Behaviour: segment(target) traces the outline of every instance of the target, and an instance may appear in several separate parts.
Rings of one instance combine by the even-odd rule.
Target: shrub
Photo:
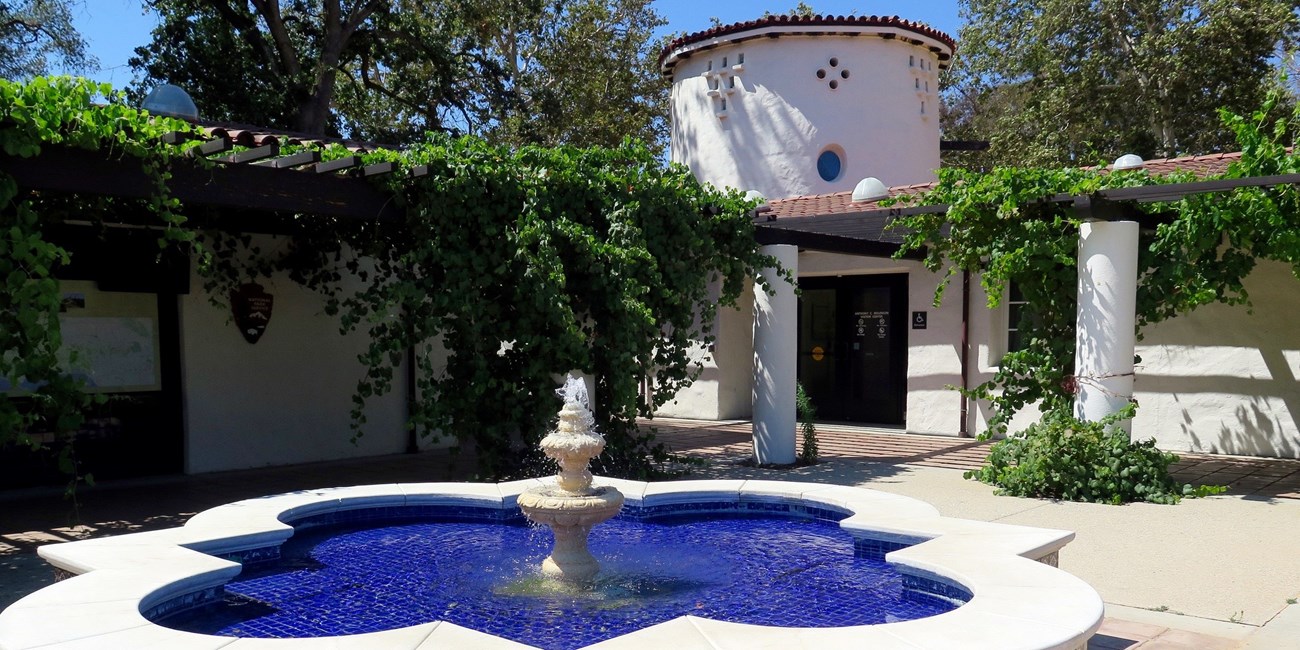
[[[802,384],[796,384],[796,407],[802,435],[802,446],[799,458],[801,464],[810,465],[818,462],[819,454],[818,443],[815,425],[816,411]]]
[[[1133,416],[1136,408],[1130,406],[1100,422],[1082,422],[1063,409],[1048,411],[1040,422],[993,445],[985,466],[966,472],[963,476],[996,486],[999,494],[1017,496],[1115,504],[1139,501],[1174,505],[1183,497],[1193,498],[1222,493],[1226,488],[1222,486],[1179,484],[1169,475],[1168,467],[1179,459],[1177,455],[1156,449],[1154,440],[1131,441],[1128,433],[1115,423]]]

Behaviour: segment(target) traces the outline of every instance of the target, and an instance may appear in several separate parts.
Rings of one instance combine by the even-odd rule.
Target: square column
[[[796,408],[798,304],[794,287],[779,276],[774,268],[767,268],[761,273],[776,294],[770,295],[760,287],[755,286],[754,321],[753,442],[755,459],[760,464],[793,464],[796,460]],[[783,267],[797,274],[798,262],[798,248],[792,245],[768,245],[761,248],[762,253],[776,258]]]

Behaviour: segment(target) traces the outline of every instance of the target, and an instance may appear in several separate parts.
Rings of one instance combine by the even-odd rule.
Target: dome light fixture
[[[860,181],[855,187],[852,194],[852,202],[862,202],[875,201],[889,197],[889,189],[882,181],[874,177],[867,177]]]
[[[1125,154],[1115,160],[1111,167],[1112,171],[1116,171],[1133,169],[1137,169],[1143,167],[1145,161],[1140,156],[1133,154]]]
[[[162,84],[154,87],[142,102],[141,108],[155,115],[162,115],[190,120],[199,120],[199,113],[196,105],[187,92],[178,86],[171,84]]]

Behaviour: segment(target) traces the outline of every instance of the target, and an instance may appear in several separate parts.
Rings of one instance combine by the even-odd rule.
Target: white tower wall
[[[888,186],[932,181],[939,164],[938,74],[940,42],[879,27],[874,33],[797,35],[697,43],[671,55],[691,54],[673,67],[671,160],[687,165],[700,180],[716,186],[758,191],[771,199],[851,190],[860,179],[874,175]],[[828,182],[818,171],[818,156],[830,149],[842,159],[840,173]]]

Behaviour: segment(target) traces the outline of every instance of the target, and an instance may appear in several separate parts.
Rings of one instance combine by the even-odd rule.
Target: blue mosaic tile
[[[246,567],[254,565],[277,561],[280,557],[280,545],[263,547],[224,554],[220,556],[224,559],[240,563]]]
[[[885,540],[881,540],[862,537],[854,538],[854,546],[855,556],[862,558],[874,559],[883,561],[886,554],[909,546],[909,544]]]
[[[507,509],[489,506],[464,506],[436,504],[432,505],[409,505],[341,510],[288,519],[284,522],[293,526],[297,532],[318,527],[348,525],[361,523],[406,520],[436,520],[446,522],[474,522],[478,521],[499,522],[523,520],[523,514],[516,508]]]
[[[637,521],[645,519],[647,509],[642,506],[640,501],[630,502],[625,501],[624,505],[618,516]]]
[[[828,519],[842,514],[829,509],[742,507],[735,501],[641,507],[593,529],[591,547],[604,570],[591,590],[555,590],[538,577],[537,567],[551,548],[551,531],[536,526],[474,519],[485,513],[438,510],[438,520],[371,522],[309,528],[284,543],[275,567],[252,568],[229,583],[222,603],[158,618],[159,623],[192,632],[242,637],[285,638],[364,633],[443,620],[542,648],[566,649],[588,645],[687,614],[742,623],[795,627],[861,625],[922,618],[953,609],[946,597],[951,586],[899,574],[878,558],[859,553],[860,541]],[[410,512],[387,513],[400,519]]]
[[[744,511],[744,505],[736,499],[727,501],[711,501],[679,502],[663,504],[654,504],[641,507],[641,518],[646,519],[660,517],[709,513],[718,513]]]
[[[779,497],[747,496],[742,499],[673,503],[642,506],[625,507],[620,515],[640,521],[662,517],[686,514],[723,513],[765,514],[779,515],[794,518],[805,518],[833,522],[838,522],[850,516],[850,511],[807,505],[802,501]]]
[[[910,574],[902,574],[902,580],[903,588],[917,597],[926,597],[937,598],[945,601],[962,603],[967,602],[974,596],[969,591],[960,586],[938,580]]]
[[[224,587],[218,586],[189,593],[163,602],[143,612],[142,615],[148,620],[157,620],[181,612],[216,603],[225,597]]]

